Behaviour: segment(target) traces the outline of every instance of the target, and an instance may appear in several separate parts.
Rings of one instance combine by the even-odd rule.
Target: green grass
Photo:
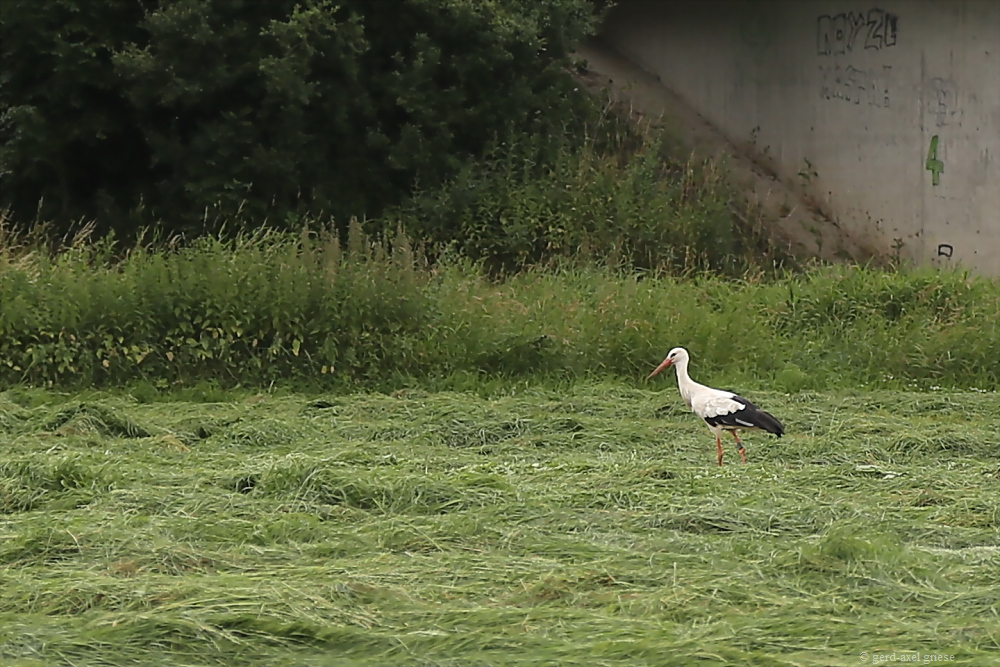
[[[155,389],[213,379],[221,384],[263,386],[290,379],[311,388],[389,391],[409,386],[438,386],[460,374],[524,380],[544,375],[563,380],[600,377],[636,378],[678,343],[690,348],[700,379],[741,382],[748,367],[772,387],[792,391],[854,387],[993,388],[1000,386],[1000,281],[929,270],[885,271],[853,266],[815,267],[805,272],[734,280],[699,273],[685,278],[580,266],[527,271],[496,282],[465,261],[446,257],[431,265],[401,235],[388,242],[373,242],[356,226],[345,247],[331,233],[297,236],[265,232],[231,241],[203,238],[179,248],[137,246],[117,257],[110,242],[80,243],[53,255],[19,247],[0,255],[0,386],[26,383],[59,387],[147,383]]]
[[[682,405],[671,382],[640,390],[620,383],[577,382],[557,389],[514,385],[492,394],[453,391],[309,396],[216,391],[201,398],[121,393],[58,394],[22,388],[0,395],[0,662],[15,667],[62,665],[588,665],[859,665],[859,653],[912,652],[954,654],[954,665],[1000,665],[1000,395],[972,391],[779,393],[743,388],[787,423],[787,437],[747,436],[750,465],[715,466],[713,437]]]

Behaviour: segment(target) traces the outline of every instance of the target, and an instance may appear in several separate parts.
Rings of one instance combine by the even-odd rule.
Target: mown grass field
[[[955,656],[948,664],[1000,665],[1000,394],[969,391],[778,393],[740,387],[786,422],[787,437],[747,436],[750,464],[743,467],[731,447],[724,468],[714,465],[714,438],[682,405],[671,379],[638,388],[619,382],[575,382],[558,389],[525,386],[491,393],[404,391],[386,395],[219,394],[218,401],[138,401],[127,394],[74,394],[13,390],[0,395],[0,664],[17,667],[60,665],[859,665],[862,656],[910,652]]]

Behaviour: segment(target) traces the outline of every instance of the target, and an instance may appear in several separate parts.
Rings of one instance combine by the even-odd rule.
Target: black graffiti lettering
[[[839,55],[854,51],[855,46],[860,43],[859,36],[863,28],[867,27],[863,46],[867,49],[878,50],[896,45],[898,29],[898,17],[881,9],[874,8],[865,13],[846,12],[832,16],[824,15],[817,18],[817,55]]]
[[[865,49],[880,49],[883,43],[884,15],[882,11],[873,9],[868,13],[868,33],[865,44]]]
[[[821,82],[820,93],[821,98],[827,100],[839,99],[858,105],[864,104],[871,107],[886,108],[890,107],[890,96],[888,81],[891,74],[891,66],[883,66],[881,73],[871,69],[859,69],[849,65],[845,67],[839,65],[829,66],[820,65],[819,69]]]
[[[949,244],[939,244],[937,251],[938,256],[941,257],[951,258],[953,254],[953,246]]]
[[[860,13],[856,14],[852,12],[847,14],[846,21],[848,28],[849,39],[848,40],[848,48],[852,47],[859,33],[866,23],[864,15]]]
[[[868,31],[865,43],[865,49],[879,50],[896,44],[898,17],[878,9],[873,9],[868,12]]]
[[[925,85],[926,109],[927,114],[933,118],[934,124],[938,127],[942,127],[954,121],[957,117],[960,121],[961,113],[958,103],[958,92],[956,84],[953,80],[939,77],[934,77]]]
[[[886,14],[884,18],[883,43],[883,47],[888,47],[895,46],[897,42],[898,26],[898,16],[891,14]]]

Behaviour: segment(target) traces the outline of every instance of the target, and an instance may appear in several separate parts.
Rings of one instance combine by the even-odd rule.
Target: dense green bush
[[[322,212],[345,222],[350,215],[371,216],[407,194],[415,182],[430,188],[458,171],[468,158],[481,154],[496,136],[555,133],[575,117],[582,100],[564,71],[571,49],[596,24],[590,0],[271,0],[267,2],[120,0],[5,0],[0,18],[0,54],[3,63],[0,90],[0,206],[11,208],[18,221],[98,219],[100,226],[132,231],[139,222],[182,229],[243,213],[243,219],[282,225],[307,211]]]
[[[350,374],[363,377],[382,357],[390,335],[400,337],[423,325],[421,274],[417,274],[407,242],[372,246],[354,224],[347,249],[342,251],[336,233],[295,241],[295,237],[264,232],[236,239],[231,246],[207,236],[176,252],[137,246],[120,263],[111,258],[111,240],[89,245],[80,243],[51,258],[33,257],[4,265],[0,272],[0,347],[7,371],[24,372],[26,378],[93,382],[125,380],[136,375],[173,379],[193,371],[227,381],[293,375],[297,370],[350,369]]]
[[[731,281],[701,273],[686,279],[628,274],[606,269],[528,270],[501,282],[490,281],[468,262],[444,257],[431,267],[402,235],[374,243],[355,225],[345,248],[334,234],[257,234],[226,243],[207,237],[188,247],[136,248],[118,259],[108,253],[109,244],[81,244],[52,256],[0,243],[0,382],[42,384],[126,384],[142,380],[161,386],[210,379],[230,384],[259,384],[275,380],[386,388],[466,377],[580,377],[590,374],[641,377],[675,344],[691,348],[698,379],[796,390],[872,384],[997,388],[1000,384],[1000,283],[926,270],[889,272],[853,267],[829,267],[767,280]]]
[[[569,258],[678,273],[706,270],[736,276],[753,267],[768,271],[790,259],[776,247],[756,216],[727,182],[724,167],[716,162],[694,162],[689,154],[669,143],[669,135],[636,123],[614,105],[608,105],[575,133],[558,137],[526,137],[497,145],[482,159],[468,165],[444,186],[417,194],[385,217],[402,220],[410,234],[444,244],[453,243],[468,257],[486,262],[491,269],[508,271]]]

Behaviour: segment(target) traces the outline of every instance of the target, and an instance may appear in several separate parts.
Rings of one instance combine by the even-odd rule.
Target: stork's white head
[[[670,351],[666,357],[661,363],[646,379],[652,378],[665,369],[673,365],[686,364],[689,359],[688,351],[682,347],[675,347]]]

